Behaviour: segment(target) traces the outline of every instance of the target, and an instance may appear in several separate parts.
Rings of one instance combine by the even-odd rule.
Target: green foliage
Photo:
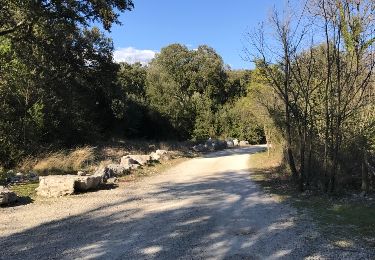
[[[236,101],[247,94],[247,86],[251,80],[251,71],[233,71],[226,69],[222,59],[213,48],[203,45],[192,51],[180,44],[173,44],[162,49],[160,54],[147,66],[113,62],[113,43],[93,23],[100,23],[105,30],[109,31],[113,23],[118,23],[118,13],[134,8],[131,0],[81,1],[21,1],[5,0],[0,11],[0,167],[13,167],[22,156],[39,152],[44,147],[73,146],[93,142],[113,136],[162,139],[202,139],[221,136],[243,138],[258,143],[261,139],[262,129],[246,111],[243,100],[241,104]]]
[[[253,102],[248,96],[243,98],[239,99],[235,102],[226,104],[218,111],[217,116],[218,123],[217,124],[217,130],[223,138],[237,138],[241,140],[248,140],[251,144],[256,144],[264,142],[264,134],[263,127],[260,122],[257,118],[252,109],[251,103]]]
[[[162,49],[160,54],[151,62],[147,75],[147,87],[146,94],[152,108],[158,112],[168,120],[176,131],[178,136],[182,138],[204,139],[221,135],[223,131],[216,126],[222,123],[217,120],[220,115],[220,109],[225,104],[246,95],[246,88],[250,80],[251,73],[248,71],[231,71],[225,70],[223,62],[220,56],[211,48],[205,45],[199,46],[197,50],[190,50],[184,46],[179,44],[173,44]],[[246,129],[237,129],[236,136],[246,137],[238,132]]]
[[[345,188],[358,189],[362,188],[367,193],[372,182],[369,173],[374,167],[370,165],[374,159],[373,141],[375,135],[374,130],[374,62],[372,49],[374,25],[372,19],[373,1],[339,1],[326,1],[324,5],[316,7],[317,22],[311,23],[307,21],[309,17],[301,17],[296,28],[291,28],[295,25],[289,16],[282,21],[276,12],[273,16],[273,22],[278,48],[275,48],[274,39],[269,40],[272,44],[266,43],[264,30],[260,30],[253,43],[260,59],[256,63],[257,67],[252,76],[257,83],[250,92],[262,109],[257,113],[261,122],[280,133],[285,142],[285,158],[300,191],[311,188],[328,192],[340,191]],[[322,35],[325,41],[315,45],[307,36],[310,32],[315,35]],[[298,26],[305,29],[298,32]],[[267,129],[264,135],[269,136]]]
[[[0,12],[0,148],[0,165],[11,166],[25,153],[32,153],[37,151],[41,145],[58,144],[72,145],[89,140],[110,126],[112,122],[111,104],[115,94],[116,86],[114,82],[116,77],[117,65],[112,62],[113,45],[111,40],[105,37],[98,28],[88,26],[95,21],[100,22],[106,30],[110,29],[112,23],[117,23],[118,11],[130,10],[133,5],[129,0],[110,0],[100,2],[87,0],[83,1],[12,1],[4,0]]]

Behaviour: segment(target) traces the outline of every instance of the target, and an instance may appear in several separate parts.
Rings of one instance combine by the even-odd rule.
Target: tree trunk
[[[361,188],[364,194],[367,194],[369,191],[369,180],[368,175],[367,168],[364,162],[362,164],[362,183]]]

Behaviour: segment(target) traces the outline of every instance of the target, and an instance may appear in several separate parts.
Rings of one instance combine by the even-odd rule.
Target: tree
[[[179,44],[172,44],[162,49],[161,51],[151,63],[148,69],[147,82],[147,96],[150,102],[151,107],[169,119],[174,128],[178,131],[178,135],[183,138],[189,138],[193,136],[194,128],[196,124],[202,125],[196,118],[198,114],[202,116],[215,112],[215,107],[225,99],[225,94],[224,87],[226,79],[226,75],[222,59],[212,48],[205,46],[201,46],[196,50],[190,50],[184,46]],[[206,135],[212,130],[206,129]],[[210,100],[210,102],[205,101]]]
[[[10,165],[23,153],[35,152],[41,143],[63,143],[72,145],[91,138],[97,133],[105,131],[109,126],[111,117],[110,106],[115,86],[113,82],[117,69],[117,65],[113,63],[112,54],[113,48],[112,41],[104,36],[99,29],[90,26],[91,22],[100,22],[108,31],[113,23],[117,23],[118,11],[130,10],[133,6],[132,2],[127,0],[89,1],[9,1],[5,0],[0,11],[0,56],[0,83],[2,116],[0,120],[0,129],[2,136],[0,143],[0,148],[6,156],[1,157],[1,164]]]
[[[309,5],[305,5],[301,14],[297,16],[293,13],[287,12],[281,19],[276,11],[273,15],[271,21],[277,42],[268,40],[263,26],[256,34],[250,34],[248,39],[252,49],[248,48],[248,54],[255,58],[258,71],[265,80],[263,84],[273,89],[283,103],[283,108],[278,108],[281,113],[268,113],[275,125],[281,129],[284,135],[290,168],[295,180],[298,179],[299,189],[303,190],[313,182],[319,181],[323,190],[333,192],[337,186],[337,176],[346,174],[351,171],[360,171],[358,165],[363,165],[369,148],[367,136],[373,135],[366,130],[372,123],[371,116],[368,112],[374,100],[373,83],[374,60],[372,46],[375,40],[372,34],[374,30],[373,16],[370,14],[374,3],[369,1],[333,0],[318,0]],[[319,154],[324,154],[322,164]],[[265,106],[269,112],[270,108],[267,103]],[[353,156],[353,152],[363,157]],[[352,143],[354,139],[359,146]],[[359,119],[363,123],[358,125]],[[319,168],[323,174],[319,174]]]

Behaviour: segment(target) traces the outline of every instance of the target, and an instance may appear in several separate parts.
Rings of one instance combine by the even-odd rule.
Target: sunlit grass
[[[15,192],[16,192],[17,196],[22,197],[28,197],[32,199],[35,199],[37,195],[36,194],[36,190],[34,190],[38,187],[39,183],[38,182],[34,182],[32,183],[16,184],[11,186],[10,189]]]

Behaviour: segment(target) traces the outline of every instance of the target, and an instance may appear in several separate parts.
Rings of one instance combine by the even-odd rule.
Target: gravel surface
[[[0,259],[238,259],[375,259],[373,252],[358,247],[342,248],[336,247],[326,241],[307,216],[300,214],[287,203],[281,203],[271,196],[266,194],[249,178],[248,167],[249,154],[259,151],[263,147],[254,146],[245,148],[227,150],[213,153],[184,162],[162,174],[145,178],[138,182],[133,182],[112,190],[104,190],[57,199],[45,200],[22,206],[7,208],[0,208]]]

